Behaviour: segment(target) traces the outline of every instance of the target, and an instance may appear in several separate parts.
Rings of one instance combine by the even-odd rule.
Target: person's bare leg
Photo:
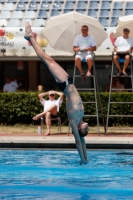
[[[114,55],[113,59],[114,63],[116,66],[120,74],[122,71],[120,65],[118,61],[119,57],[116,55]]]
[[[47,112],[50,112],[51,114],[56,115],[57,114],[57,106],[56,105],[54,105],[45,110],[47,110],[37,115],[32,118],[33,120],[38,120],[40,118],[46,115],[45,115]],[[56,112],[55,111],[56,111]],[[56,113],[56,114],[55,114]]]
[[[31,27],[28,22],[27,24],[26,22],[25,27],[25,38],[27,37],[28,39],[28,36],[30,40],[32,45],[40,59],[47,64],[47,66],[52,74],[58,83],[59,82],[63,82],[67,80],[68,75],[66,71],[59,65],[49,56],[46,54],[38,44],[35,39],[32,32]]]
[[[130,55],[126,55],[125,58],[125,60],[123,70],[122,72],[124,73],[122,74],[126,73],[126,70],[129,64],[130,60]]]
[[[45,119],[47,130],[46,134],[44,135],[46,136],[50,135],[50,131],[51,121],[51,113],[49,112],[48,111],[45,115]]]
[[[79,71],[81,75],[85,75],[85,74],[81,66],[81,59],[79,57],[75,57],[75,64]]]
[[[93,65],[93,61],[92,58],[87,58],[88,71],[87,72],[86,76],[91,76],[91,70]]]

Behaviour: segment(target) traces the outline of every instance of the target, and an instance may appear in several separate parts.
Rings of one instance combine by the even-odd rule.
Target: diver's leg
[[[31,43],[37,54],[42,61],[47,64],[47,66],[52,74],[58,83],[59,82],[63,82],[67,80],[68,75],[66,71],[59,65],[49,56],[46,54],[38,44],[35,39],[32,32],[31,27],[29,23],[26,23],[25,26],[25,39],[29,40]]]

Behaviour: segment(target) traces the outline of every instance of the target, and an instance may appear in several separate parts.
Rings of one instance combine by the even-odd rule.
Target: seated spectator
[[[118,70],[117,76],[122,76],[120,75],[128,76],[128,73],[127,75],[126,70],[130,61],[130,54],[133,50],[133,39],[129,37],[129,35],[130,31],[128,27],[124,27],[126,28],[123,28],[123,36],[118,37],[115,41],[114,44],[114,49],[115,53],[113,59],[116,66]],[[124,64],[123,69],[121,69],[120,64],[118,61],[120,58],[124,58],[125,60]]]
[[[37,92],[42,92],[43,90],[43,86],[42,85],[38,85],[37,90],[39,91]]]
[[[17,83],[18,82],[12,81],[11,80],[9,75],[6,75],[5,77],[5,81],[6,83],[3,88],[3,91],[6,92],[16,92],[19,88],[19,87]]]
[[[40,102],[44,107],[44,112],[43,112],[39,114],[34,117],[33,116],[33,120],[38,120],[42,115],[43,113],[44,115],[47,128],[46,136],[50,135],[51,118],[51,117],[54,118],[58,116],[59,108],[61,105],[63,101],[64,94],[60,92],[52,91],[51,91],[44,93],[40,93],[38,96],[40,100]],[[55,99],[55,95],[59,95],[59,97],[56,101]],[[48,96],[49,100],[44,100],[46,99],[42,98],[46,96]]]
[[[88,72],[87,70],[86,76],[91,76],[91,70],[93,63],[93,54],[92,56],[93,51],[96,51],[96,47],[97,45],[94,37],[89,34],[88,33],[89,29],[88,26],[84,25],[81,28],[81,34],[77,36],[76,37],[73,44],[73,49],[75,52],[76,53],[75,58],[75,64],[79,70],[81,76],[85,76],[85,74],[81,66],[81,61],[84,59],[86,59],[88,67]]]
[[[111,75],[109,77],[109,82],[106,86],[106,92],[109,92],[110,91],[110,87]],[[112,88],[116,87],[115,86],[115,80],[113,76],[112,81]],[[112,90],[112,92],[113,92],[113,91]]]
[[[120,83],[120,79],[121,78],[117,77],[115,79],[115,85],[111,88],[114,89],[118,89],[116,90],[112,90],[115,92],[124,92],[125,90],[125,86],[124,85]]]

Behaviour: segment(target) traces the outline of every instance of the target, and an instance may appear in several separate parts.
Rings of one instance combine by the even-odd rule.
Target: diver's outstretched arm
[[[25,25],[25,39],[29,40],[30,41],[38,56],[47,66],[49,69],[52,75],[53,75],[56,80],[56,81],[61,83],[67,80],[68,76],[67,72],[59,65],[49,56],[46,54],[38,44],[35,39],[33,34],[32,31],[30,24],[27,22]]]
[[[84,155],[85,160],[88,161],[87,156],[86,145],[84,137],[80,137],[81,143],[82,143],[82,147]]]
[[[84,151],[85,151],[85,147],[83,150],[82,142],[79,135],[78,128],[74,121],[75,120],[70,120],[70,124],[74,135],[76,146],[77,149],[80,157],[81,159],[80,164],[86,164],[87,163],[86,154]]]

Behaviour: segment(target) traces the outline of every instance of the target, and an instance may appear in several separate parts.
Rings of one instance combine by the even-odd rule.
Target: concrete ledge
[[[75,140],[72,134],[68,136],[67,134],[63,135],[49,135],[51,136],[39,135],[35,134],[31,135],[27,134],[28,135],[22,134],[20,135],[8,133],[9,134],[1,133],[0,138],[0,148],[48,148],[59,148],[70,149],[74,149],[76,148],[75,144]],[[133,135],[128,134],[120,135],[107,135],[109,136],[102,135],[98,136],[97,134],[90,134],[85,137],[85,138],[87,149],[133,149]]]
[[[39,135],[29,136],[20,136],[2,135],[4,136],[0,136],[0,148],[46,148],[59,148],[70,149],[74,149],[76,148],[75,144],[75,140],[73,136],[73,135],[68,136],[66,135],[55,135],[47,136],[47,137],[43,135],[37,136]],[[133,149],[133,136],[129,135],[113,136],[115,135],[107,136],[103,135],[99,136],[94,135],[90,135],[90,136],[85,137],[87,149]]]
[[[12,149],[16,148],[21,149],[23,149],[27,148],[25,149],[31,148],[38,149],[42,148],[47,149],[76,149],[76,148],[75,144],[66,144],[48,143],[50,144],[46,143],[47,144],[41,143],[15,143],[11,142],[13,143],[0,143],[0,148],[8,148]],[[87,149],[133,149],[133,144],[86,144]]]

